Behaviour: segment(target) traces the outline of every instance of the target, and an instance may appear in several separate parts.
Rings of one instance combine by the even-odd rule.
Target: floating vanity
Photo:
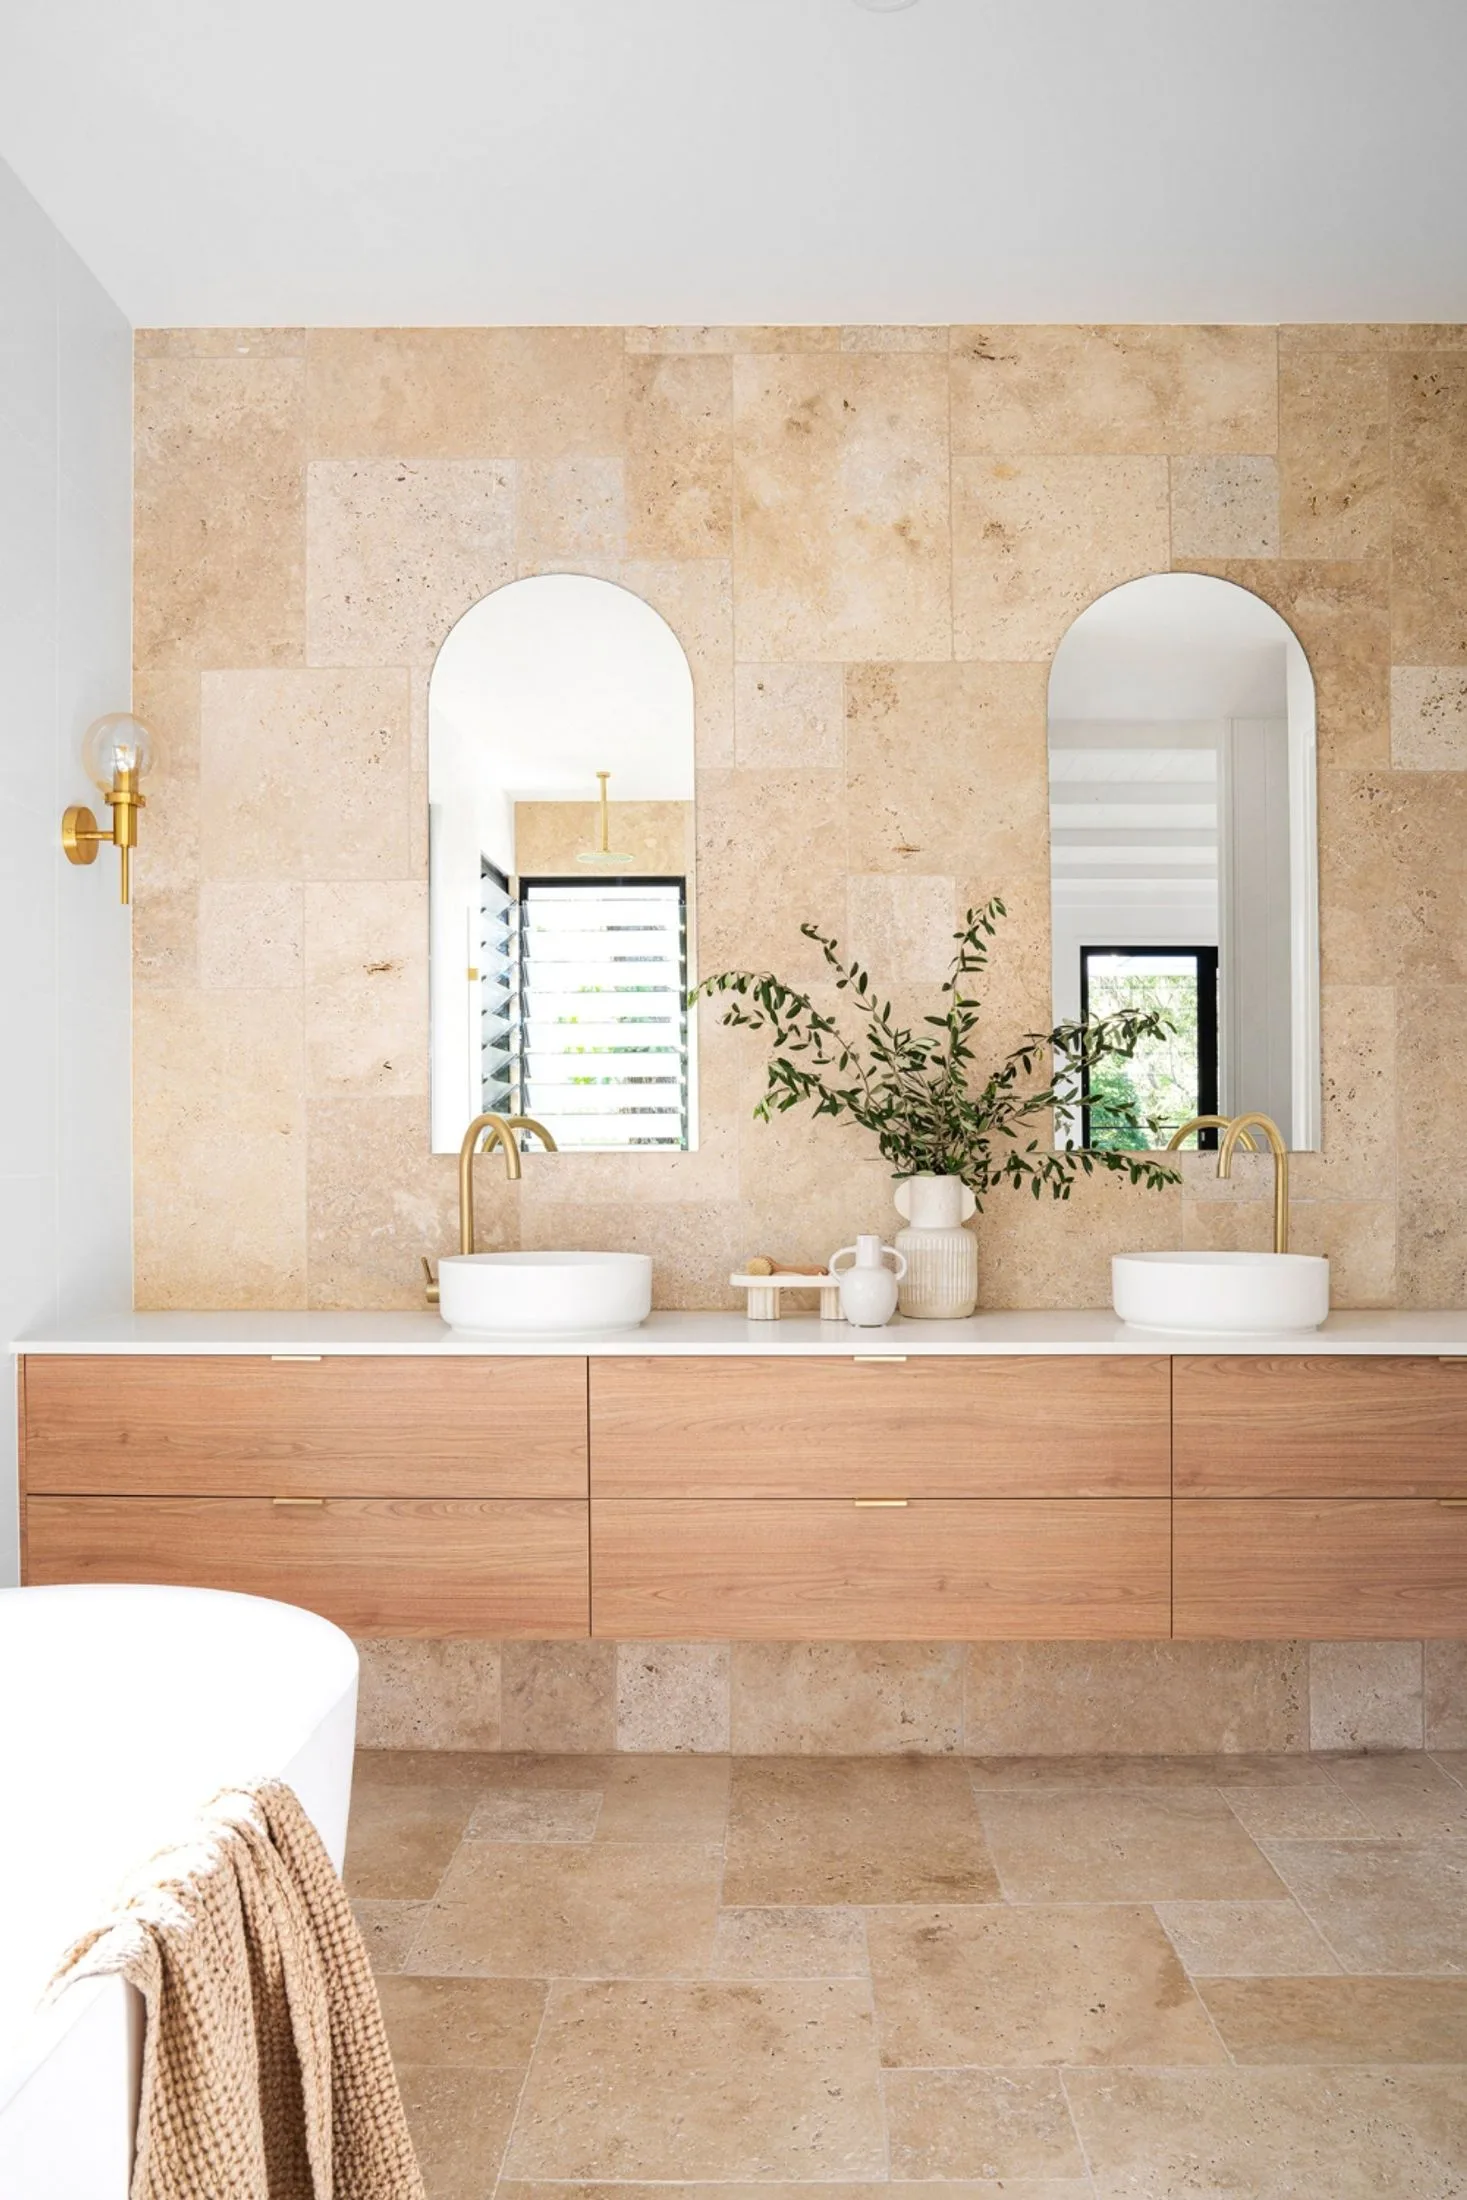
[[[497,1346],[453,1339],[434,1315],[137,1315],[38,1334],[19,1347],[23,1520],[26,1581],[153,1581],[249,1590],[308,1605],[360,1635],[830,1639],[1416,1638],[1467,1634],[1467,1314],[1338,1313],[1318,1332],[1198,1351],[1198,1341],[1138,1336],[1107,1313],[1010,1313],[860,1332],[811,1318],[752,1324],[735,1315],[663,1313],[617,1340]]]

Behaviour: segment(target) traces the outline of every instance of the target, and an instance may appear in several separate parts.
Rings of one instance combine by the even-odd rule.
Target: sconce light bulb
[[[93,722],[83,739],[82,754],[84,766],[96,785],[104,792],[111,790],[120,771],[129,771],[140,778],[156,768],[158,761],[158,744],[152,730],[141,720],[128,713],[109,713]]]

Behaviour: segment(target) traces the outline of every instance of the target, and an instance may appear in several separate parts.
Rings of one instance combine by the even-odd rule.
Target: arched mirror
[[[1165,1010],[1175,1030],[1107,1071],[1081,1121],[1059,1126],[1065,1142],[1135,1149],[1156,1147],[1194,1114],[1268,1113],[1294,1149],[1318,1146],[1320,1103],[1315,706],[1313,680],[1301,645],[1278,612],[1243,588],[1210,576],[1165,573],[1122,585],[1090,605],[1069,628],[1053,660],[1048,703],[1054,1020],[1061,1022],[1135,1006]]]
[[[433,1150],[457,1151],[467,1125],[481,1111],[528,1114],[545,1123],[562,1151],[686,1150],[697,1142],[694,1031],[685,1006],[694,932],[692,678],[681,644],[661,616],[639,597],[608,581],[556,574],[509,583],[468,610],[442,644],[428,690],[432,1115]]]

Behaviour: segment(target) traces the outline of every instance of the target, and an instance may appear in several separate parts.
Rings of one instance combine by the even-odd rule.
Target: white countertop
[[[1227,1354],[1354,1354],[1467,1356],[1467,1311],[1370,1311],[1334,1313],[1319,1330],[1274,1337],[1136,1331],[1105,1310],[991,1312],[948,1323],[895,1319],[882,1330],[863,1330],[805,1315],[755,1322],[738,1313],[654,1312],[642,1326],[611,1337],[458,1339],[433,1312],[206,1312],[125,1313],[43,1325],[11,1348],[23,1354],[229,1354],[437,1356],[922,1355]]]

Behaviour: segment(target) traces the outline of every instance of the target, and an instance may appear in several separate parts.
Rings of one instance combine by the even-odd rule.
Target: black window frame
[[[1102,956],[1151,955],[1194,959],[1197,971],[1198,1007],[1198,1114],[1218,1113],[1219,1083],[1218,977],[1220,949],[1215,945],[1193,944],[1172,945],[1133,941],[1106,945],[1082,944],[1079,950],[1080,984],[1080,1021],[1089,1025],[1090,958]],[[1090,1116],[1088,1082],[1081,1109],[1081,1147],[1090,1147]],[[1210,1127],[1196,1134],[1199,1150],[1217,1150],[1218,1132]]]

